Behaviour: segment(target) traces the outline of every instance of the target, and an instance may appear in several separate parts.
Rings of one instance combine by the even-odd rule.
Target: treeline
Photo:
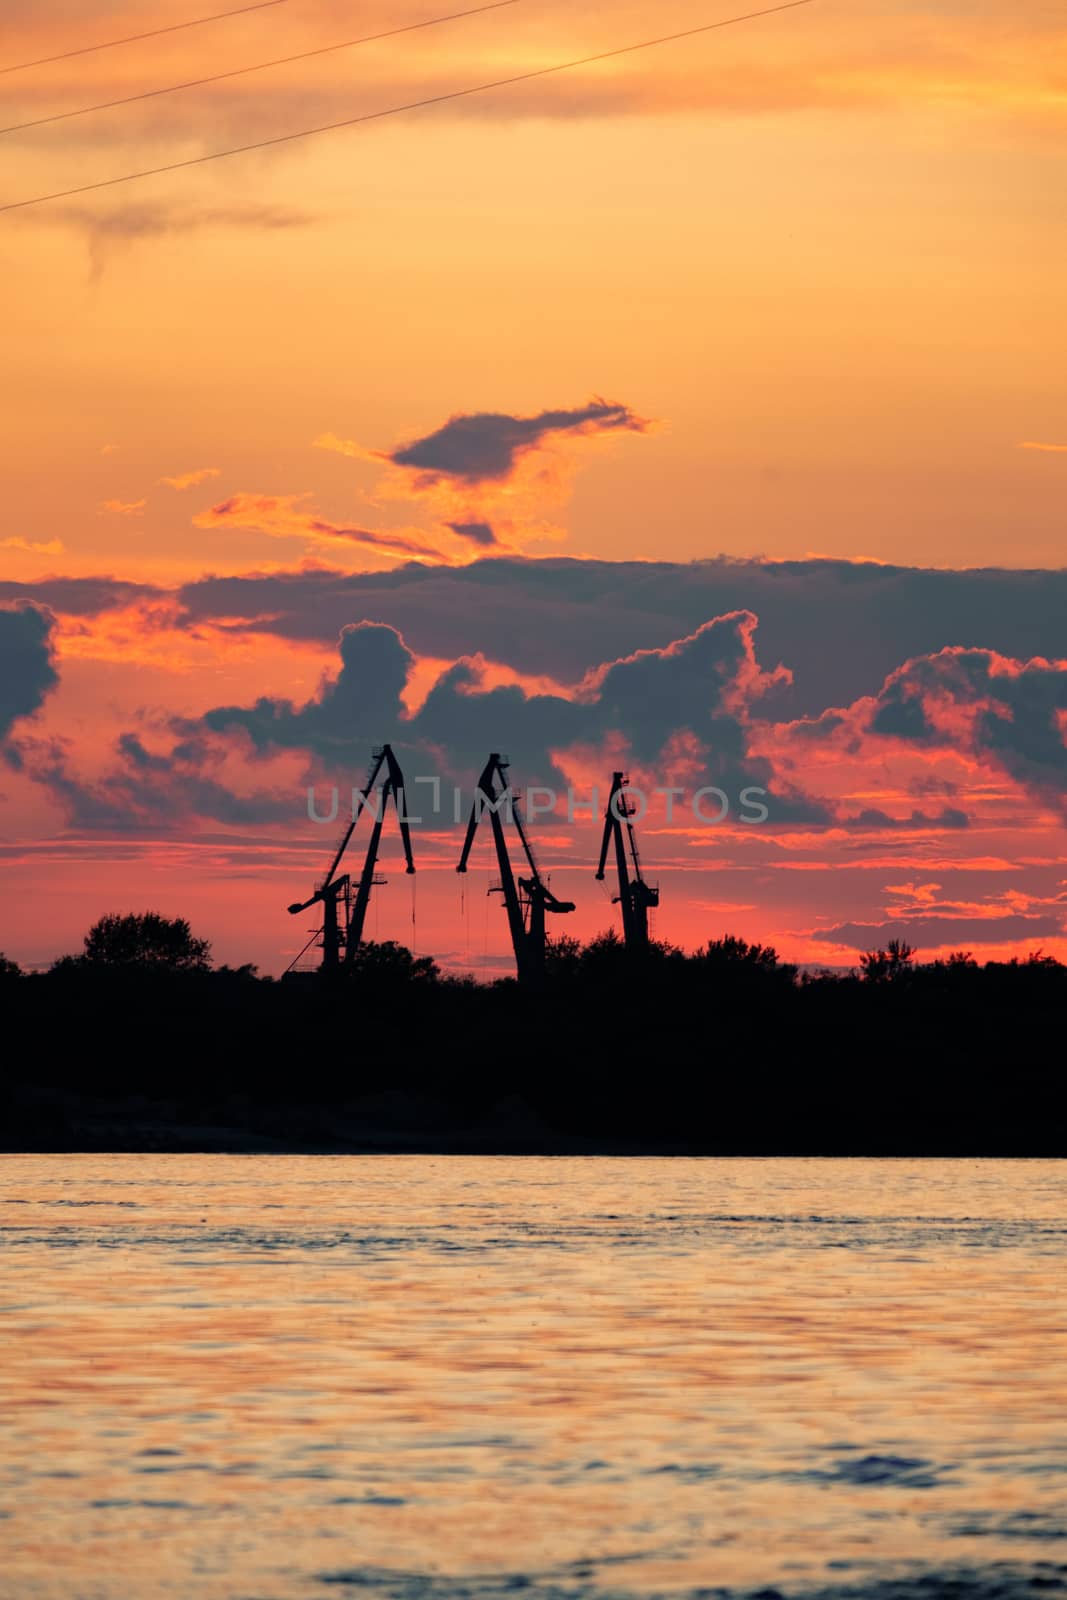
[[[1067,1104],[1059,1034],[1067,998],[1067,967],[1039,952],[1019,961],[980,964],[967,952],[925,963],[902,943],[865,953],[853,973],[799,971],[767,947],[727,936],[689,954],[659,943],[638,958],[610,933],[584,944],[565,938],[549,946],[544,983],[535,989],[450,976],[395,943],[366,944],[344,972],[278,980],[260,977],[253,968],[212,968],[209,947],[182,923],[151,916],[101,919],[80,952],[35,975],[0,964],[0,999],[10,1041],[0,1085],[1,1137],[8,1148],[242,1148],[864,1154],[1067,1154]]]

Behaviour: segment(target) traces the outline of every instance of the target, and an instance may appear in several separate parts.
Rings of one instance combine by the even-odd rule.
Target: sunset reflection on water
[[[185,1597],[210,1600],[295,1600],[353,1593],[475,1595],[486,1587],[637,1596],[719,1587],[805,1589],[950,1572],[1056,1590],[1067,1568],[1067,1316],[1064,1304],[1064,1166],[1050,1162],[128,1156],[7,1156],[0,1174],[0,1593],[5,1600]]]

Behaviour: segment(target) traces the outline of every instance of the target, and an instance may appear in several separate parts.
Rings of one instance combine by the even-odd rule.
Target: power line
[[[521,0],[491,0],[491,3],[401,26],[260,63],[188,81],[77,109],[59,113],[0,129],[0,136],[19,132],[193,88],[200,87],[271,68],[299,62],[340,50],[382,40],[519,3]]]
[[[7,66],[0,68],[0,75],[11,73],[58,62],[94,52],[140,41],[287,3],[290,0],[256,0],[252,4],[148,31],[73,49],[50,56]]]
[[[12,211],[51,201],[78,196],[154,176],[166,174],[234,156],[277,146],[319,134],[359,125],[543,78],[710,32],[731,25],[768,16],[813,3],[813,0],[785,0],[781,4],[579,58],[480,84],[446,92],[407,103],[227,149],[51,193],[0,205],[0,212]]]

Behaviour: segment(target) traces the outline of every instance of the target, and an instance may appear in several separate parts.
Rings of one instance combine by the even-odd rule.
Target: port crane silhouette
[[[488,891],[501,893],[506,911],[519,982],[530,985],[538,985],[544,977],[546,944],[546,913],[566,914],[575,911],[575,903],[558,899],[542,878],[533,853],[517,800],[512,796],[506,774],[509,762],[498,753],[492,753],[479,779],[457,872],[466,873],[470,853],[481,817],[488,810],[501,880]],[[522,848],[527,870],[517,877],[513,871],[501,811],[503,807],[513,824]]]
[[[621,908],[625,946],[629,949],[639,952],[647,951],[649,944],[649,911],[659,905],[659,888],[648,885],[643,877],[633,824],[635,809],[627,797],[628,776],[615,771],[606,811],[600,856],[596,879],[605,879],[608,850],[613,844],[619,893],[612,898]]]
[[[351,966],[363,938],[363,931],[372,889],[387,881],[376,874],[376,866],[387,805],[391,799],[396,810],[408,875],[415,871],[404,797],[404,778],[390,744],[374,750],[368,779],[358,797],[326,875],[308,900],[289,905],[289,914],[298,915],[317,903],[323,906],[323,925],[321,930],[322,970],[328,972]],[[338,872],[363,810],[370,809],[375,817],[362,870],[355,884],[349,872]]]

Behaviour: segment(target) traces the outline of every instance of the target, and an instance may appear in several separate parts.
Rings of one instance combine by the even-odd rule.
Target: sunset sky
[[[222,961],[280,972],[311,929],[285,912],[324,872],[337,830],[308,820],[306,790],[359,780],[374,746],[391,739],[408,772],[470,786],[490,750],[510,752],[515,782],[607,789],[614,766],[644,785],[767,789],[767,823],[702,826],[655,803],[641,827],[642,854],[662,893],[656,935],[690,946],[728,931],[771,942],[789,959],[840,966],[897,934],[929,956],[964,947],[983,959],[1043,949],[1067,959],[1067,582],[1063,554],[1067,453],[1067,18],[1054,3],[812,2],[581,68],[158,176],[0,212],[4,378],[0,617],[0,949],[29,967],[73,949],[100,912],[149,908],[188,916]],[[208,14],[208,0],[36,0],[7,8],[0,61],[0,207],[469,88],[758,10],[729,0],[583,5],[527,0],[307,59],[28,128],[22,125],[445,15],[433,0],[294,0],[40,66],[23,64]],[[446,818],[417,827],[415,891],[390,850],[368,929],[477,972],[509,971],[505,923],[481,846],[461,899],[457,831]],[[534,828],[555,891],[579,903],[565,930],[586,937],[618,917],[593,875],[599,825],[549,817]]]

